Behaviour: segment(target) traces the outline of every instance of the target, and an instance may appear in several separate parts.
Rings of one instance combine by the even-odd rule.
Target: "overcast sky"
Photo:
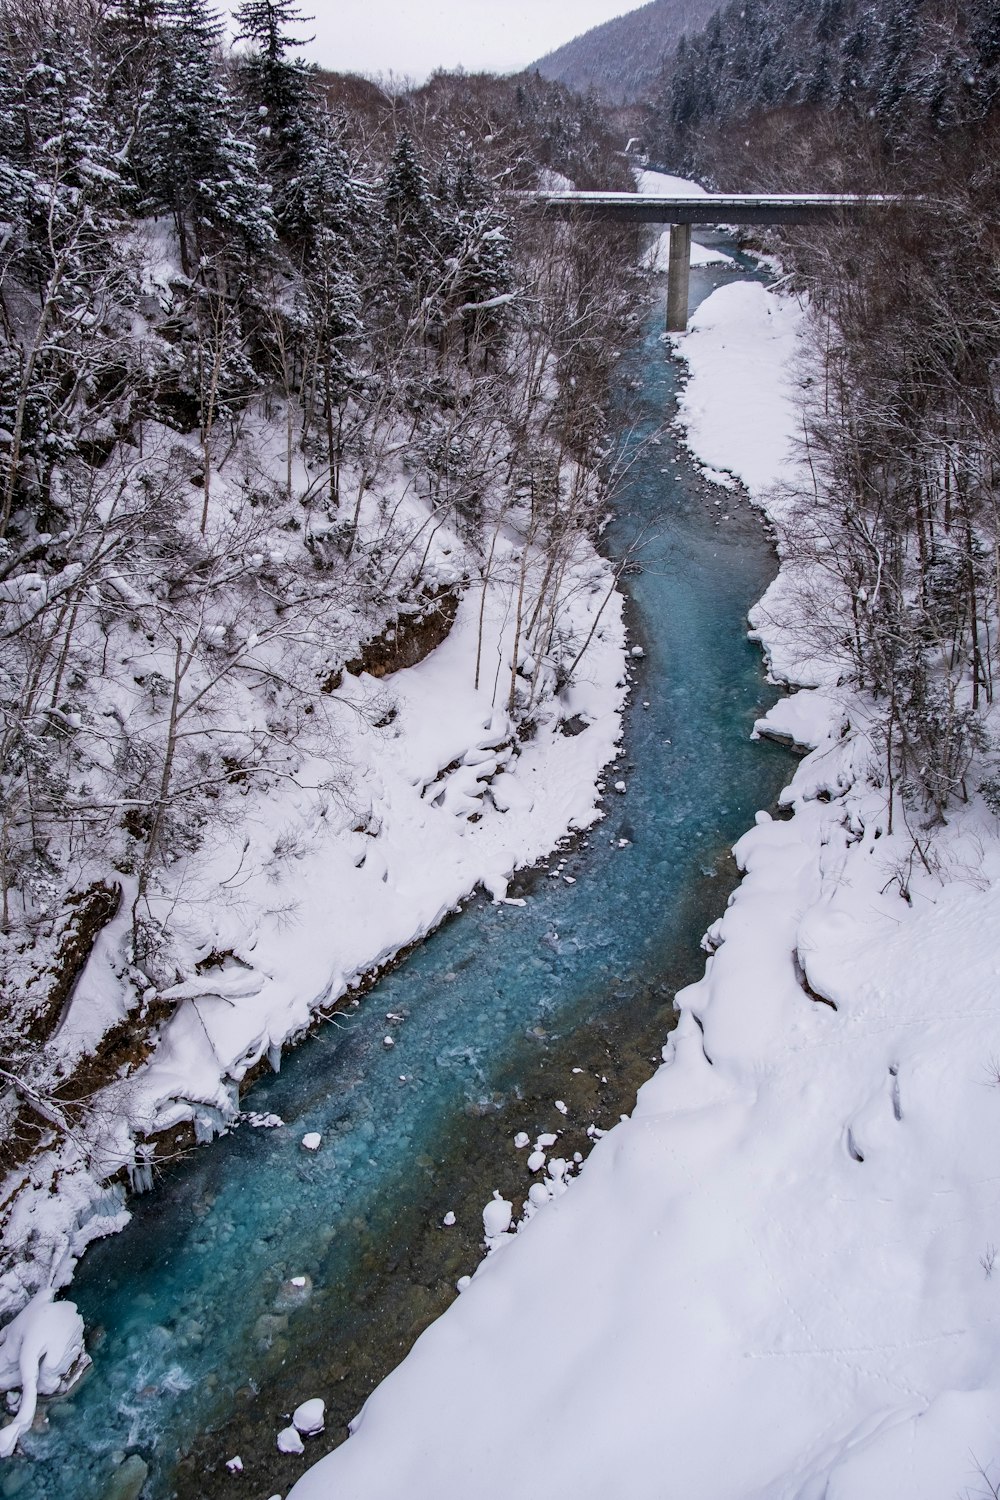
[[[437,67],[506,72],[526,66],[538,57],[605,20],[638,8],[637,0],[310,0],[304,0],[302,11],[315,17],[307,29],[316,39],[306,50],[311,59],[330,69],[378,74],[391,72],[421,81]]]

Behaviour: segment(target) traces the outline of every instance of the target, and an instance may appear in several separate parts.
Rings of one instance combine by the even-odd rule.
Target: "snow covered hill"
[[[667,55],[671,53],[682,35],[698,30],[719,7],[720,0],[653,0],[649,3],[594,28],[541,58],[535,65],[544,78],[565,83],[581,91],[595,89],[603,98],[617,103],[634,101],[646,95],[656,80]]]

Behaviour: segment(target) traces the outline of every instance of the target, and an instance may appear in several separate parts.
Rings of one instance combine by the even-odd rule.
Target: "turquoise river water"
[[[754,718],[775,699],[746,631],[746,613],[774,575],[775,562],[761,523],[746,503],[704,483],[668,431],[636,461],[605,542],[615,555],[642,531],[641,569],[625,579],[631,637],[646,649],[636,668],[620,762],[608,781],[626,780],[627,794],[609,793],[604,821],[516,884],[524,909],[473,899],[347,1014],[324,1027],[249,1092],[244,1108],[282,1117],[280,1129],[240,1128],[167,1171],[151,1193],[133,1201],[134,1221],[124,1233],[90,1248],[71,1291],[87,1323],[94,1370],[24,1443],[30,1455],[2,1467],[0,1495],[35,1500],[145,1500],[238,1494],[253,1500],[286,1493],[307,1463],[338,1442],[367,1394],[455,1294],[455,1281],[479,1261],[483,1206],[497,1187],[519,1207],[530,1183],[514,1132],[563,1131],[558,1153],[587,1152],[586,1125],[610,1126],[631,1105],[673,1022],[672,995],[701,972],[700,934],[722,909],[737,876],[728,847],[775,798],[791,767],[786,751],[749,740]],[[637,444],[670,420],[677,370],[664,345],[658,308],[641,343],[621,365],[621,390],[639,409]],[[327,1428],[301,1458],[277,1454],[274,1437],[295,1404],[314,1395],[327,1401]],[[693,302],[733,272],[714,269],[692,273]],[[399,1016],[394,1051],[383,1049],[387,1011]],[[323,1147],[313,1156],[299,1146],[305,1131],[321,1131]],[[237,1453],[245,1467],[237,1479],[224,1466]]]

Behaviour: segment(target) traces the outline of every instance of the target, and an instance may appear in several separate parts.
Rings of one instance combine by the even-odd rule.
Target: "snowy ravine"
[[[796,610],[796,568],[787,563],[752,619],[775,675],[803,686],[758,727],[810,747],[783,799],[795,816],[776,822],[763,813],[736,848],[745,879],[709,935],[705,978],[679,995],[680,1021],[632,1114],[598,1143],[579,1179],[483,1262],[465,1293],[367,1402],[351,1438],[294,1486],[293,1500],[385,1500],[518,1494],[532,1500],[615,1496],[790,1500],[943,1500],[991,1495],[1000,1471],[1000,1268],[993,1274],[1000,1234],[994,1132],[1000,1132],[1000,1009],[994,939],[1000,914],[1000,858],[995,819],[976,802],[957,810],[920,860],[900,817],[892,834],[866,729],[868,706],[806,652]],[[806,316],[796,303],[740,282],[714,292],[676,346],[691,371],[680,412],[692,449],[722,484],[735,474],[781,526],[790,502],[768,494],[780,480],[794,482],[795,394],[790,374]]]
[[[556,693],[548,665],[523,658],[516,688],[524,701],[531,692],[536,733],[522,745],[503,705],[509,688],[518,570],[513,541],[499,535],[490,585],[465,587],[448,637],[417,665],[381,678],[348,674],[329,700],[339,725],[333,756],[308,761],[278,790],[255,800],[244,823],[222,832],[183,876],[176,893],[189,976],[159,997],[177,1003],[149,1062],[94,1100],[104,1167],[127,1166],[136,1186],[147,1186],[141,1144],[134,1164],[135,1139],[191,1122],[205,1140],[236,1118],[241,1080],[263,1057],[279,1067],[282,1048],[303,1037],[312,1020],[373,971],[424,937],[480,885],[502,901],[512,872],[550,852],[567,832],[587,827],[599,817],[599,771],[616,753],[627,674],[622,605],[611,566],[581,535],[568,574],[559,627],[580,643],[594,631],[571,685]],[[129,1219],[121,1188],[104,1189],[71,1141],[41,1154],[16,1175],[17,1198],[6,1226],[6,1243],[21,1250],[17,1268],[0,1282],[0,1312],[16,1312],[38,1288],[38,1302],[70,1280],[76,1260],[92,1239],[122,1229]],[[128,922],[128,900],[98,941],[55,1043],[66,1057],[80,1056],[124,1011],[119,952]],[[428,560],[442,588],[462,588],[463,549],[452,528],[440,527]],[[524,592],[529,602],[544,568],[544,558],[530,558]],[[481,686],[473,685],[482,607]],[[568,718],[581,733],[563,733]]]

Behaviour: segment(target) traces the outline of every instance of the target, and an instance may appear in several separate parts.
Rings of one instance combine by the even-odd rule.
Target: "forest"
[[[181,972],[173,948],[178,872],[217,829],[239,827],[281,785],[305,786],[318,756],[329,770],[313,788],[318,818],[351,795],[335,773],[341,681],[441,639],[465,590],[486,587],[512,544],[516,607],[513,658],[493,675],[493,700],[515,729],[507,755],[530,737],[539,700],[569,683],[588,645],[562,619],[576,546],[596,536],[607,509],[607,380],[641,308],[641,279],[597,231],[574,233],[530,217],[517,194],[558,174],[583,186],[631,183],[596,105],[534,75],[509,80],[441,75],[403,94],[305,65],[297,52],[309,29],[292,0],[246,0],[237,10],[238,41],[231,49],[209,0],[14,0],[0,11],[0,357],[0,1124],[5,1168],[22,1167],[39,1143],[77,1139],[95,1093],[143,1064],[173,1003],[157,997]],[[125,903],[129,934],[116,977],[125,1006],[73,1066],[54,1063],[49,1044],[98,935]],[[278,837],[271,860],[294,858]]]

